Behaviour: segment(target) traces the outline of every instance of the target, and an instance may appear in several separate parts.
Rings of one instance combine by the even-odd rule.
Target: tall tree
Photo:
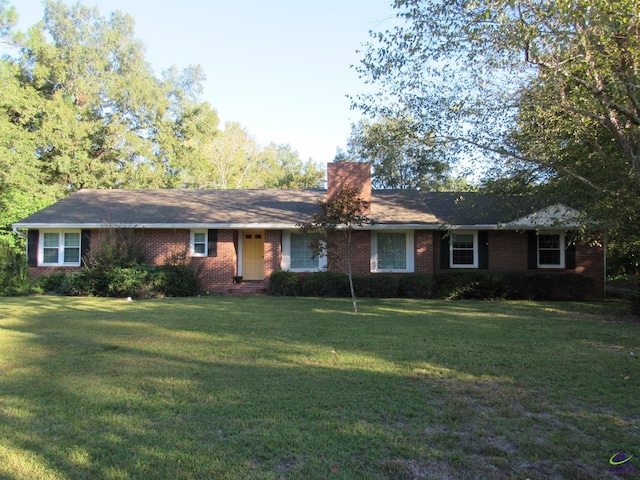
[[[10,227],[12,222],[24,217],[49,204],[57,198],[57,192],[47,184],[41,163],[34,153],[38,145],[38,136],[36,132],[41,119],[43,101],[38,92],[28,84],[21,83],[19,79],[19,69],[7,55],[0,60],[0,243],[13,247],[19,239],[12,232]],[[15,8],[9,6],[6,1],[0,0],[0,42],[12,48],[19,46],[16,41],[19,37],[15,29],[17,18]]]
[[[537,181],[553,178],[574,179],[588,189],[600,189],[603,174],[608,176],[610,186],[618,191],[627,189],[640,169],[640,4],[635,0],[396,0],[393,5],[399,10],[397,27],[374,35],[358,69],[362,76],[379,87],[378,94],[358,96],[354,105],[373,115],[391,115],[396,111],[409,112],[422,123],[422,129],[434,132],[436,140],[445,143],[452,152],[468,158],[508,159],[521,165],[534,165],[544,174]],[[563,163],[551,162],[554,146],[544,151],[523,148],[523,143],[514,141],[513,131],[523,127],[529,112],[522,114],[523,108],[536,108],[535,116],[544,131],[561,120],[564,141],[589,149],[587,158],[570,155],[566,149]],[[545,148],[545,137],[537,137],[539,150]],[[586,200],[577,188],[575,200]],[[615,177],[625,177],[615,188]],[[526,128],[529,135],[537,134],[532,128]],[[593,136],[594,125],[599,133]]]
[[[451,172],[450,165],[442,158],[443,150],[436,145],[430,133],[421,131],[420,126],[407,117],[398,117],[392,118],[385,117],[372,121],[363,120],[353,126],[348,142],[348,155],[355,160],[372,163],[372,186],[381,189],[412,189],[441,190],[447,187]]]
[[[265,148],[270,160],[271,167],[270,178],[265,186],[268,188],[279,188],[312,189],[321,188],[324,182],[325,173],[321,167],[311,159],[304,161],[301,159],[298,152],[293,150],[290,145],[278,145],[272,143]]]
[[[134,37],[133,18],[116,11],[107,19],[101,16],[96,8],[89,8],[79,4],[69,7],[62,3],[46,0],[44,20],[30,30],[21,59],[22,73],[21,81],[32,86],[47,100],[38,127],[42,142],[35,154],[46,164],[50,183],[57,183],[63,189],[72,191],[83,187],[166,187],[167,171],[166,159],[158,155],[157,132],[160,125],[169,112],[170,102],[162,83],[154,75],[144,57],[144,46]]]

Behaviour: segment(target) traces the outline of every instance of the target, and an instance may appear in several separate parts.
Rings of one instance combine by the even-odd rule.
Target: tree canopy
[[[44,18],[25,33],[16,31],[17,11],[5,0],[0,0],[0,43],[6,46],[0,65],[0,240],[13,243],[10,224],[79,189],[86,188],[292,188],[321,186],[324,175],[314,160],[302,161],[289,145],[260,145],[242,126],[232,122],[221,128],[216,110],[202,98],[204,74],[197,64],[181,70],[172,67],[158,78],[145,58],[144,45],[135,37],[133,17],[118,11],[102,16],[98,10],[78,3],[69,6],[60,1],[45,0]]]
[[[432,132],[434,141],[444,146],[450,156],[494,168],[485,170],[493,186],[556,188],[552,192],[569,203],[576,203],[612,232],[639,214],[636,198],[640,190],[640,4],[633,0],[397,0],[393,4],[398,11],[398,25],[386,31],[374,33],[357,68],[363,78],[377,87],[375,93],[358,96],[353,100],[354,106],[375,117],[409,113],[420,125],[420,130]],[[509,180],[496,182],[496,172]],[[627,205],[622,212],[616,205]]]
[[[446,159],[444,149],[434,141],[432,133],[421,131],[420,124],[408,117],[400,116],[395,118],[384,117],[371,121],[365,119],[353,125],[346,152],[340,152],[335,160],[339,161],[345,159],[370,163],[372,167],[372,186],[379,189],[422,189],[434,191],[451,190],[469,190],[469,185],[464,179],[454,179],[450,163]]]

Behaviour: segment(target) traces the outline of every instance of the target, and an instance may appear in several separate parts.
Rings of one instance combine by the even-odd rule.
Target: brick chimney
[[[358,192],[358,197],[370,203],[371,201],[371,175],[370,171],[371,167],[369,163],[357,162],[332,162],[327,164],[327,198],[331,198],[339,189],[346,186],[355,188]],[[370,208],[362,214],[370,215]]]

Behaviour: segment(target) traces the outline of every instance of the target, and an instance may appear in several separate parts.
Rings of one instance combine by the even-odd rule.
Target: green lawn
[[[0,478],[7,479],[431,479],[567,479],[639,478],[640,466],[640,322],[624,313],[624,305],[613,303],[456,302],[362,299],[359,314],[351,314],[350,299],[240,298],[216,297],[138,301],[86,298],[34,297],[0,299]],[[610,458],[620,451],[635,457],[622,466],[634,473],[611,472]]]

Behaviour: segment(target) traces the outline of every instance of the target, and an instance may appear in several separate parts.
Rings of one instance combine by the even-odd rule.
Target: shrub
[[[155,290],[152,277],[148,268],[138,266],[134,267],[115,267],[108,272],[108,288],[106,296],[113,297],[129,297],[141,299],[153,297]]]
[[[372,274],[370,275],[357,275],[353,277],[354,287],[357,296],[361,297],[384,298],[399,297],[399,280],[397,276],[385,274]]]
[[[116,229],[108,229],[104,231],[104,237],[100,243],[91,249],[90,253],[84,260],[87,267],[91,269],[97,269],[108,270],[118,267],[130,267],[147,263],[146,255],[140,240],[136,237],[134,229],[128,228],[120,228]]]
[[[432,274],[420,273],[403,274],[399,276],[383,274],[355,275],[353,278],[356,295],[362,297],[375,297],[379,298],[400,296],[410,298],[467,299],[478,299],[497,300],[501,299],[522,300],[583,300],[591,289],[593,282],[590,278],[574,273],[520,272],[458,271],[444,271]],[[300,277],[296,273],[279,271],[273,273],[270,279],[269,293],[276,295],[294,295],[336,297],[349,296],[348,278],[346,274],[330,272],[319,272]],[[638,310],[640,313],[640,288],[638,298]]]
[[[0,241],[0,295],[7,295],[14,296],[28,291],[29,283],[27,279],[27,270],[28,272],[27,262],[23,252],[18,251],[10,245],[4,242]]]
[[[424,299],[433,298],[435,292],[433,292],[435,281],[433,274],[419,273],[414,274],[407,274],[402,276],[399,281],[399,292],[400,296],[410,298],[419,298]]]
[[[158,293],[170,297],[182,297],[195,295],[199,289],[198,275],[188,264],[169,264],[157,267],[150,271],[153,278],[153,282]]]
[[[314,272],[302,278],[301,293],[304,296],[337,297],[345,297],[350,296],[349,280],[347,274],[332,272]]]
[[[287,296],[298,296],[301,292],[301,281],[299,275],[293,272],[280,270],[282,271],[275,271],[270,275],[268,285],[268,293],[272,295]]]
[[[35,286],[43,292],[64,295],[80,295],[110,297],[130,297],[139,299],[169,296],[188,296],[195,295],[198,290],[197,274],[186,265],[166,265],[157,267],[143,266],[138,265],[131,267],[115,267],[108,269],[86,269],[65,273],[54,273],[42,276],[35,280]]]

